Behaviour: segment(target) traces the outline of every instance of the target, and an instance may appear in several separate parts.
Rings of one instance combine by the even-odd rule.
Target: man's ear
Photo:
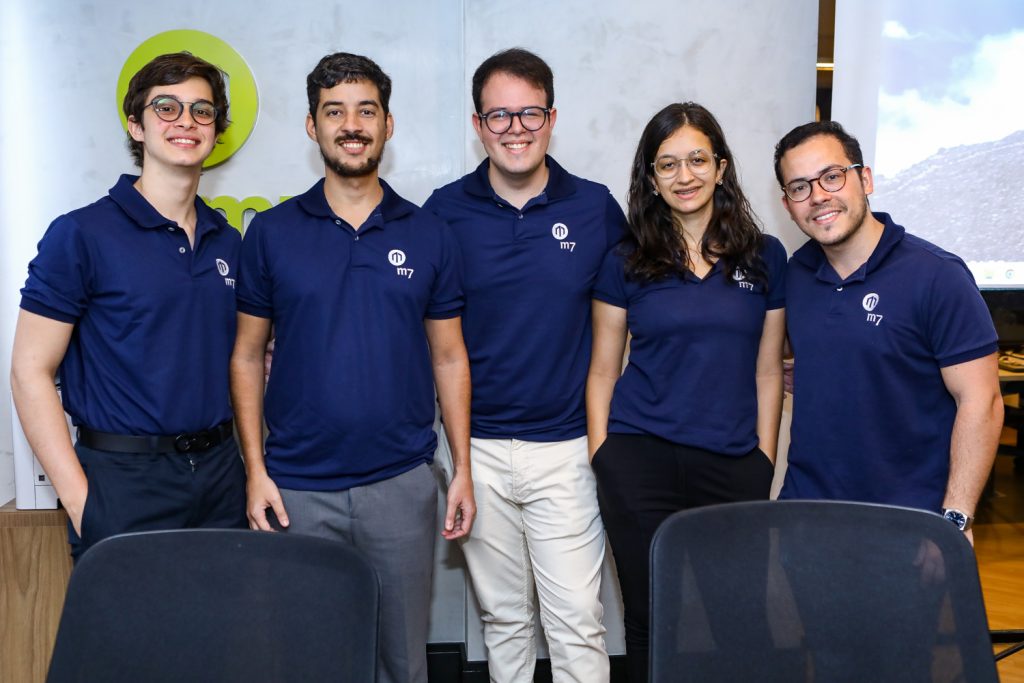
[[[128,117],[128,131],[133,140],[141,143],[144,139],[144,129],[141,123],[137,121],[133,115]]]
[[[870,167],[864,166],[860,171],[861,182],[865,192],[865,195],[871,195],[873,192],[873,175]]]
[[[307,113],[306,120],[306,129],[308,137],[315,142],[317,141],[315,120],[311,114]]]

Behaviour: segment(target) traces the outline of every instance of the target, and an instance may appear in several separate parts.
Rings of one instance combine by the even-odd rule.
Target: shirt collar
[[[542,201],[534,201],[538,198],[531,199],[530,203],[545,203],[558,200],[571,195],[576,191],[576,185],[572,175],[565,171],[550,155],[545,155],[545,162],[549,174],[546,186],[540,197]],[[495,193],[488,176],[490,160],[485,159],[474,172],[466,177],[464,187],[469,194],[487,199],[503,199]]]
[[[383,191],[383,196],[381,201],[370,214],[364,226],[352,226],[356,227],[369,227],[378,226],[383,228],[387,222],[399,219],[411,213],[415,206],[400,196],[382,179],[378,179]],[[310,215],[334,220],[338,218],[331,209],[327,201],[324,188],[326,179],[322,178],[307,191],[298,197],[299,205]]]
[[[158,212],[136,188],[135,183],[140,179],[138,175],[123,174],[109,192],[111,199],[140,227],[150,229],[163,228],[174,222]],[[227,225],[226,220],[216,211],[211,208],[198,196],[194,199],[197,219],[196,234],[200,236],[209,231],[223,228]]]
[[[793,259],[810,270],[815,271],[817,279],[833,284],[861,281],[870,273],[877,269],[902,240],[905,235],[904,227],[894,223],[890,215],[882,212],[872,212],[873,217],[883,224],[883,232],[877,245],[865,263],[844,280],[840,280],[834,269],[828,261],[822,248],[816,241],[810,240],[793,254]]]

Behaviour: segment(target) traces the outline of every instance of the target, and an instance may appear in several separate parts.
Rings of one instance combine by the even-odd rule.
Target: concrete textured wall
[[[116,79],[128,55],[144,40],[163,31],[186,28],[209,32],[230,44],[245,59],[259,84],[259,121],[245,146],[229,161],[203,175],[202,195],[277,198],[305,191],[323,172],[317,150],[305,135],[305,76],[322,54],[342,50],[370,55],[393,77],[396,129],[381,172],[400,194],[421,203],[433,189],[471,170],[484,156],[470,125],[469,80],[478,62],[499,49],[519,45],[538,52],[553,66],[559,116],[551,151],[570,172],[605,183],[624,204],[629,167],[641,129],[653,113],[671,101],[698,100],[718,115],[733,149],[745,188],[768,233],[779,235],[790,251],[802,241],[782,210],[770,165],[774,142],[791,127],[813,117],[817,0],[764,3],[757,0],[642,0],[630,3],[525,0],[498,4],[474,0],[399,1],[358,6],[300,0],[283,3],[225,0],[217,3],[181,2],[172,11],[125,0],[71,3],[55,0],[8,0],[0,9],[0,88],[8,103],[0,113],[0,369],[0,502],[14,497],[8,369],[20,288],[38,239],[53,217],[103,196],[119,174],[132,171],[117,113]],[[439,541],[431,640],[468,642],[470,659],[484,659],[479,623],[458,550]],[[611,579],[605,595],[610,652],[623,653],[620,605]]]

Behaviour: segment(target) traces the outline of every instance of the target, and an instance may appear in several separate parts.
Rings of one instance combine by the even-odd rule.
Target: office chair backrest
[[[821,682],[998,681],[973,551],[959,529],[936,514],[889,506],[823,501],[764,501],[707,507],[676,513],[660,527],[652,542],[651,679],[654,683],[692,681],[703,683],[749,681]]]
[[[77,681],[97,683],[212,682],[374,682],[376,666],[379,583],[375,571],[359,552],[343,544],[304,536],[247,531],[202,529],[129,534],[104,540],[84,554],[71,576],[49,674],[50,683]]]

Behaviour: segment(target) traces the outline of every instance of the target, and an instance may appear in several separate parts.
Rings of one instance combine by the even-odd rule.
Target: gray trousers
[[[382,591],[378,675],[378,683],[427,683],[426,647],[435,538],[438,484],[429,466],[425,464],[396,477],[369,485],[346,490],[328,492],[279,489],[290,520],[289,532],[347,542],[362,551],[372,563],[380,578]]]

